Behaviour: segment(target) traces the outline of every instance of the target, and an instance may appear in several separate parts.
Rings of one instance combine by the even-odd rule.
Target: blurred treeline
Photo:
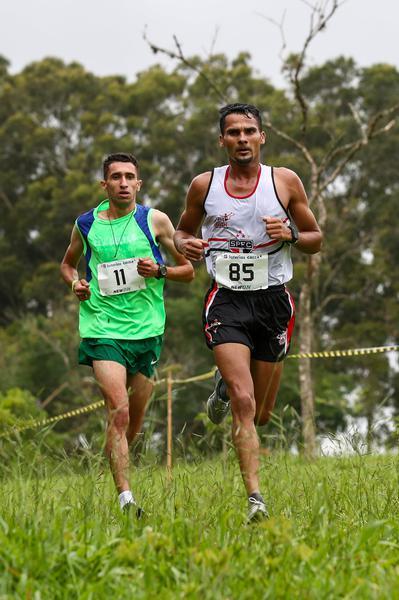
[[[0,58],[0,283],[0,425],[2,430],[31,416],[55,415],[99,399],[89,368],[77,367],[77,301],[59,278],[59,264],[68,243],[74,219],[103,199],[99,185],[102,159],[110,152],[129,151],[138,156],[144,183],[139,200],[167,212],[175,226],[183,207],[187,187],[194,175],[226,162],[218,143],[218,109],[222,103],[208,81],[215,81],[229,102],[242,101],[257,104],[279,130],[296,137],[300,120],[299,107],[289,91],[278,88],[253,70],[249,54],[239,54],[233,61],[220,54],[204,61],[195,56],[191,61],[206,77],[181,64],[170,71],[156,65],[139,74],[131,84],[122,76],[97,77],[77,63],[67,64],[53,57],[31,64],[18,74],[10,74],[7,59]],[[398,342],[399,244],[398,127],[395,123],[387,135],[378,136],[347,163],[341,176],[325,191],[328,207],[322,274],[312,297],[317,326],[313,350],[376,346]],[[363,417],[367,421],[369,437],[395,444],[395,418],[399,408],[399,378],[394,363],[385,353],[366,357],[319,360],[313,364],[318,433],[345,431],[349,417]],[[350,58],[340,57],[318,66],[307,69],[301,86],[311,110],[306,142],[318,156],[324,156],[331,139],[348,140],[356,126],[351,105],[358,115],[374,113],[397,103],[399,96],[399,72],[386,63],[360,69]],[[212,356],[203,343],[201,328],[202,301],[209,281],[201,266],[192,285],[167,284],[168,327],[161,368],[179,364],[178,377],[194,376],[212,368]],[[193,436],[199,440],[205,426],[200,414],[212,383],[176,387],[174,399],[174,428],[182,442]],[[287,361],[275,419],[267,433],[284,433],[287,443],[300,442],[297,360]],[[295,147],[269,131],[263,159],[269,165],[292,167],[309,186],[309,168]],[[98,412],[59,422],[53,438],[70,447],[82,432],[87,438],[101,431],[103,415]],[[150,412],[155,439],[162,439],[165,429],[164,387],[160,386]],[[301,255],[294,250],[295,278],[289,289],[298,297],[305,264]],[[390,426],[379,426],[379,416],[391,412]]]

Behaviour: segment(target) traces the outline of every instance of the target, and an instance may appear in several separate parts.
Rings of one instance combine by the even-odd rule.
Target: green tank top
[[[164,279],[148,278],[139,278],[142,288],[134,291],[123,291],[129,288],[129,277],[128,268],[134,269],[132,258],[149,257],[160,264],[164,262],[152,230],[152,209],[138,204],[132,213],[114,220],[102,219],[98,216],[99,212],[108,210],[109,201],[105,200],[97,207],[78,217],[75,224],[82,237],[86,267],[86,279],[90,284],[91,296],[89,300],[80,302],[79,329],[81,338],[107,338],[133,340],[147,338],[163,334],[165,325],[165,312],[163,296]],[[137,269],[134,275],[137,279]]]

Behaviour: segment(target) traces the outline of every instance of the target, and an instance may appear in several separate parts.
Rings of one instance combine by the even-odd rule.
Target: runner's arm
[[[90,297],[91,293],[89,288],[89,284],[84,278],[80,278],[77,269],[81,257],[83,252],[83,243],[79,232],[76,226],[74,225],[71,236],[71,240],[60,266],[61,275],[63,279],[80,301],[86,300]]]
[[[310,208],[308,199],[303,185],[297,174],[290,170],[285,168],[277,168],[275,171],[275,179],[277,191],[280,199],[287,208],[298,231],[298,240],[295,244],[295,247],[302,252],[308,254],[313,254],[319,252],[321,248],[322,238],[322,234],[313,213]],[[271,239],[276,239],[289,242],[292,238],[292,232],[284,222],[277,218],[265,216],[266,230]]]
[[[203,259],[203,252],[206,242],[197,236],[197,232],[204,216],[204,202],[211,179],[211,172],[206,172],[196,177],[192,182],[187,193],[185,209],[181,216],[174,238],[174,243],[177,250],[188,259],[197,261]]]
[[[192,264],[181,254],[177,252],[173,242],[174,228],[168,216],[162,212],[154,209],[152,224],[154,231],[157,240],[173,259],[176,265],[166,267],[166,279],[174,281],[189,282],[194,278],[194,270]],[[137,270],[139,274],[144,277],[157,277],[159,270],[159,265],[150,258],[140,258]]]

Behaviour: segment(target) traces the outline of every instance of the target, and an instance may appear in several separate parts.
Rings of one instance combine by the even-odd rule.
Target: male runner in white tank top
[[[307,254],[317,253],[321,248],[322,235],[312,212],[301,179],[292,171],[284,167],[274,168],[260,164],[260,150],[265,141],[259,110],[254,105],[234,104],[220,109],[220,145],[227,150],[229,164],[201,174],[194,178],[188,190],[186,205],[175,234],[175,247],[187,258],[195,261],[205,258],[212,283],[205,299],[203,319],[207,346],[213,350],[217,369],[215,390],[208,400],[208,416],[215,423],[220,423],[231,407],[233,422],[232,434],[249,503],[248,522],[269,516],[259,488],[259,441],[255,426],[266,424],[272,412],[280,382],[283,360],[288,351],[294,323],[294,303],[285,285],[292,278],[291,245]],[[202,222],[202,238],[196,236]]]

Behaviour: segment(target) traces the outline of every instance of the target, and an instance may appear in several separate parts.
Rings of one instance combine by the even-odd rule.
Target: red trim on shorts
[[[287,326],[286,343],[286,353],[290,343],[294,328],[295,322],[295,305],[293,297],[287,288],[286,290],[291,308],[291,317],[289,321]]]
[[[212,343],[212,336],[210,332],[208,331],[209,327],[207,320],[209,309],[213,302],[217,292],[219,288],[218,287],[216,282],[215,280],[213,287],[208,296],[205,305],[205,311],[204,309],[206,324],[204,330],[205,335],[209,342]]]
[[[205,306],[205,317],[207,318],[211,304],[212,304],[216,294],[219,288],[215,280],[214,285],[207,298]]]
[[[259,165],[258,175],[257,176],[257,180],[254,189],[248,194],[244,196],[237,196],[230,193],[227,188],[227,180],[230,170],[230,165],[229,165],[226,170],[224,181],[224,188],[228,196],[238,199],[244,199],[248,198],[254,194],[258,186],[259,181],[261,173],[261,165]]]

